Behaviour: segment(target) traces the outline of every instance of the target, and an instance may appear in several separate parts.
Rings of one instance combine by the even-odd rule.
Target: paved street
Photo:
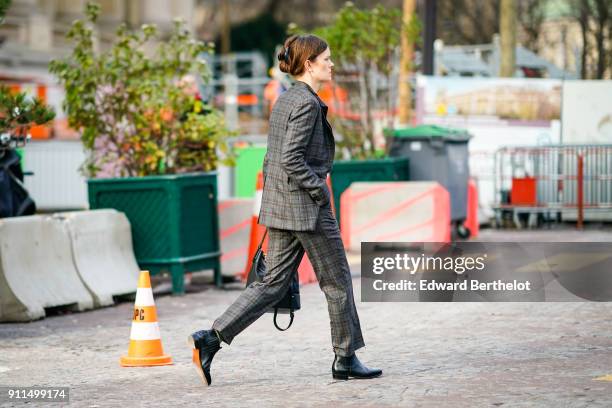
[[[612,372],[612,303],[357,303],[367,346],[357,354],[365,363],[383,368],[383,377],[371,380],[334,381],[331,376],[332,353],[325,298],[316,284],[302,287],[302,306],[292,327],[282,334],[273,327],[271,315],[266,314],[217,354],[213,366],[213,386],[204,388],[190,363],[191,354],[185,343],[186,336],[196,329],[205,328],[238,296],[241,285],[231,284],[224,290],[213,289],[210,285],[200,285],[200,291],[180,297],[157,296],[156,301],[164,348],[175,359],[172,366],[145,368],[121,368],[118,359],[127,352],[132,311],[131,303],[89,312],[56,316],[28,324],[0,324],[0,385],[30,386],[34,385],[71,386],[71,406],[283,406],[397,406],[414,407],[535,406],[612,407],[612,382],[594,379]],[[355,295],[360,296],[359,264],[353,263]],[[605,240],[610,234],[594,230],[591,240]],[[495,232],[485,232],[483,240],[504,240]],[[536,239],[547,239],[559,233],[538,231]],[[350,255],[351,263],[359,260],[358,256]]]

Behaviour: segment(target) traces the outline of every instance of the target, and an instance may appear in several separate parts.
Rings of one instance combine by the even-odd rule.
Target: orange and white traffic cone
[[[265,226],[258,224],[258,219],[261,206],[263,190],[263,174],[261,171],[257,174],[256,191],[254,199],[251,223],[251,229],[247,263],[241,279],[245,282],[248,278],[248,274],[251,268],[251,263],[260,242],[265,232]],[[267,236],[266,240],[262,246],[264,253],[267,248]]]
[[[130,343],[127,356],[120,357],[120,365],[126,367],[168,365],[172,364],[172,358],[164,354],[161,339],[157,316],[150,279],[149,271],[141,271],[139,279],[135,302],[132,325],[130,335]]]

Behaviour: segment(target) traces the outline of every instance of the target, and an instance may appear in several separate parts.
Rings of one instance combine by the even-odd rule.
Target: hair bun
[[[304,72],[304,63],[308,58],[314,59],[328,48],[327,43],[322,39],[314,35],[299,35],[295,34],[285,40],[282,49],[278,50],[277,58],[279,62],[279,71],[287,73],[295,77],[298,76]]]

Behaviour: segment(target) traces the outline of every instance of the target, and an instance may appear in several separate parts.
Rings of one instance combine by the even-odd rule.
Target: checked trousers
[[[332,346],[336,355],[348,357],[364,345],[360,324],[354,300],[350,271],[337,222],[331,211],[330,203],[320,208],[315,231],[296,231],[268,228],[268,250],[266,254],[267,272],[262,281],[250,284],[224,313],[214,321],[212,328],[218,331],[225,342],[229,345],[234,337],[263,315],[267,309],[282,297],[287,290],[292,277],[297,270],[305,251],[312,264],[320,286],[326,297],[330,321]]]

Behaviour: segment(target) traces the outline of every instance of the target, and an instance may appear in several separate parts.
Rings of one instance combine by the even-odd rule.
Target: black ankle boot
[[[193,363],[202,380],[206,385],[210,385],[212,382],[210,371],[212,361],[214,356],[219,349],[221,349],[219,338],[214,330],[203,330],[191,334],[188,338],[188,344],[193,347]]]
[[[361,363],[354,353],[351,357],[344,357],[336,355],[332,367],[332,374],[334,379],[346,380],[350,377],[361,379],[375,378],[382,374],[382,369],[372,369],[368,368]]]

